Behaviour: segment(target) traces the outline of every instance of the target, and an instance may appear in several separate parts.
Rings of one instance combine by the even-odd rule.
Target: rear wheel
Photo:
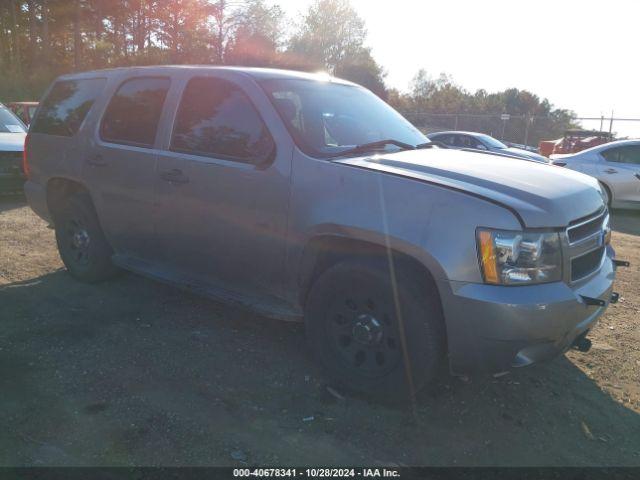
[[[108,279],[115,275],[118,271],[111,261],[112,250],[109,245],[100,226],[90,198],[85,194],[77,194],[70,197],[54,215],[55,232],[58,249],[62,260],[70,274],[77,279],[85,282],[92,283]]]
[[[397,305],[395,301],[394,286],[386,259],[348,261],[331,267],[320,276],[314,284],[308,298],[305,318],[308,340],[312,349],[331,378],[344,387],[379,397],[405,397],[409,391],[409,371],[415,390],[421,388],[435,376],[444,353],[444,325],[438,296],[433,283],[424,281],[410,269],[400,266],[396,269]],[[409,362],[405,363],[402,329]]]

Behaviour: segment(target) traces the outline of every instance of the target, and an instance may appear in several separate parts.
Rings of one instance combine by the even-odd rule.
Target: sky
[[[512,87],[528,90],[550,101],[554,106],[573,110],[580,116],[589,117],[610,116],[640,118],[640,0],[581,1],[569,0],[392,0],[351,0],[352,5],[364,20],[368,29],[367,45],[372,48],[373,57],[387,70],[387,85],[406,91],[413,76],[421,67],[435,77],[441,72],[449,73],[458,84],[471,91],[482,88],[490,92]],[[270,0],[282,7],[291,18],[297,19],[313,0]],[[640,122],[614,122],[614,130],[620,135],[640,136]],[[586,128],[600,128],[598,122],[582,122]]]

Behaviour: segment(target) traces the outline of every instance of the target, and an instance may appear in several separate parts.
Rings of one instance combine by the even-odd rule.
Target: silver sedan
[[[601,145],[573,154],[556,154],[551,156],[552,164],[559,166],[569,168],[592,176],[598,179],[607,198],[608,204],[614,208],[630,208],[635,209],[640,208],[640,140],[621,140]]]

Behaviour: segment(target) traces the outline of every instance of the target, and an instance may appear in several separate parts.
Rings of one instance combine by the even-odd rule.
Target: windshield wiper
[[[362,144],[352,148],[337,153],[331,156],[330,158],[354,154],[370,152],[370,151],[378,149],[387,145],[394,145],[398,147],[402,150],[413,150],[417,148],[410,144],[405,143],[397,140],[391,139],[386,139],[373,142]]]

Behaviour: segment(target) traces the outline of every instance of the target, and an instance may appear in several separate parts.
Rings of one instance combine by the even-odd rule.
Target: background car
[[[26,127],[19,118],[8,109],[4,105],[0,104],[0,194],[22,192],[25,177],[22,168],[22,158],[24,145],[24,141],[26,134]]]
[[[519,148],[509,147],[500,141],[488,135],[481,133],[461,131],[446,131],[432,133],[426,136],[431,140],[440,142],[451,148],[457,148],[461,149],[466,148],[478,150],[489,151],[505,154],[524,159],[537,161],[543,163],[548,163],[548,159],[536,153]]]
[[[539,142],[539,153],[545,157],[549,157],[553,154],[567,154],[576,153],[600,145],[608,143],[614,140],[614,136],[610,132],[576,129],[571,129],[566,131],[563,137],[555,140],[543,140]]]
[[[578,171],[592,176],[598,179],[608,197],[608,205],[614,208],[640,208],[640,140],[620,140],[601,145],[573,154],[556,154],[551,156],[552,164]]]
[[[35,115],[39,103],[31,101],[32,102],[11,102],[7,104],[7,107],[13,111],[24,123],[27,127],[31,122]]]

